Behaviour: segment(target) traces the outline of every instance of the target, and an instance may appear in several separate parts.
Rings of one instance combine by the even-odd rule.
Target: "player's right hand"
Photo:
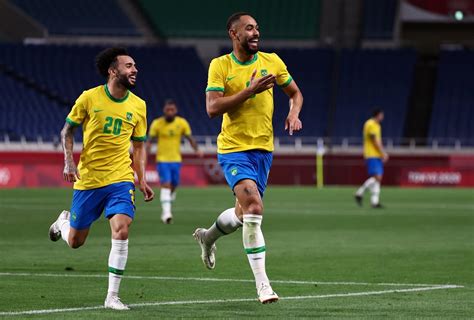
[[[141,192],[142,192],[144,196],[144,200],[147,202],[152,201],[154,198],[154,192],[152,188],[145,182],[143,182],[139,184],[139,188]]]
[[[386,153],[384,153],[382,159],[383,163],[386,163],[389,159],[389,155]]]
[[[253,94],[257,94],[272,88],[274,85],[276,77],[272,74],[269,74],[260,78],[256,79],[255,78],[257,72],[256,68],[252,74],[250,80],[248,88]]]
[[[76,166],[73,160],[67,160],[65,163],[64,169],[63,172],[63,177],[65,181],[73,183],[80,179],[79,171],[78,171]]]

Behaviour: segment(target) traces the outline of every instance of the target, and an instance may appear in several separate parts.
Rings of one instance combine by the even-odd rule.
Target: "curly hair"
[[[112,48],[108,48],[102,51],[97,55],[95,60],[97,69],[100,75],[101,75],[105,78],[108,78],[108,69],[112,66],[114,66],[117,61],[117,56],[125,55],[127,56],[129,55],[126,49],[121,47],[114,47]]]

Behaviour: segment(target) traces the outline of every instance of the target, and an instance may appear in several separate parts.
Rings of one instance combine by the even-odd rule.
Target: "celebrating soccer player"
[[[127,262],[129,229],[135,214],[135,199],[134,170],[138,177],[138,186],[147,201],[151,201],[154,196],[153,190],[148,186],[145,177],[146,150],[145,145],[147,125],[146,114],[146,103],[129,90],[135,87],[137,72],[135,62],[124,48],[110,48],[100,52],[96,59],[97,68],[107,83],[85,91],[80,95],[68,116],[61,134],[65,163],[63,175],[65,180],[74,183],[74,190],[71,211],[63,211],[49,229],[50,240],[56,241],[61,238],[72,248],[78,248],[85,243],[91,224],[101,216],[102,212],[109,221],[112,235],[112,245],[108,262],[109,279],[108,292],[104,306],[115,310],[129,310],[128,306],[122,303],[118,296],[120,283]],[[74,130],[82,124],[83,136],[83,148],[77,169],[73,157],[73,140]],[[133,144],[133,170],[129,152],[131,139]]]
[[[181,164],[182,159],[180,150],[181,140],[183,136],[189,141],[192,147],[199,157],[203,157],[203,153],[199,150],[197,143],[191,134],[191,129],[189,124],[184,118],[177,116],[178,110],[176,103],[172,100],[166,100],[163,110],[164,116],[154,120],[151,125],[149,131],[148,150],[150,146],[152,138],[157,138],[158,142],[156,157],[157,169],[160,178],[161,190],[160,197],[162,208],[161,219],[163,223],[168,224],[172,222],[173,216],[171,210],[171,205],[176,199],[176,189],[179,183]]]
[[[263,205],[262,198],[267,185],[267,180],[272,162],[273,140],[272,118],[273,114],[273,87],[275,83],[289,96],[290,109],[284,124],[290,135],[303,128],[299,116],[303,102],[303,97],[298,87],[288,72],[285,63],[274,53],[265,53],[258,50],[260,34],[256,20],[249,13],[235,13],[227,20],[227,29],[233,45],[233,52],[212,60],[209,69],[208,83],[206,91],[206,106],[208,115],[212,118],[223,115],[222,128],[218,138],[218,160],[224,172],[226,180],[236,196],[235,207],[226,210],[219,215],[216,221],[209,229],[199,228],[193,233],[202,250],[202,260],[207,268],[213,269],[215,265],[216,240],[222,236],[232,233],[243,225],[243,245],[256,281],[258,299],[262,304],[279,300],[277,294],[273,291],[265,269],[265,243],[261,227],[263,215]]]
[[[368,188],[371,194],[371,206],[374,208],[383,208],[379,201],[380,189],[384,170],[383,165],[388,159],[388,155],[384,150],[381,137],[381,123],[384,118],[384,112],[380,109],[376,109],[373,113],[371,118],[365,122],[363,129],[364,156],[368,172],[369,177],[357,191],[355,195],[355,199],[358,205],[362,206],[363,195]]]

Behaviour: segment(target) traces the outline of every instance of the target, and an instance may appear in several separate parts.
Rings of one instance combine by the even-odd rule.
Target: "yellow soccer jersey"
[[[149,130],[149,137],[157,138],[157,147],[156,162],[181,162],[182,160],[180,149],[182,136],[191,136],[191,129],[189,123],[183,118],[178,116],[171,122],[167,122],[165,118],[161,117],[153,121]]]
[[[255,149],[273,151],[273,131],[272,120],[274,108],[273,99],[273,89],[269,89],[248,99],[234,111],[223,114],[222,128],[218,138],[218,153],[224,153],[236,152]],[[286,87],[291,83],[292,79],[283,61],[274,53],[257,52],[252,60],[244,63],[239,61],[233,53],[221,56],[212,60],[209,69],[208,82],[206,91],[221,91],[226,96],[231,96],[245,89],[248,85],[253,71],[257,70],[256,78],[271,74],[276,75],[276,83],[281,87]]]
[[[74,189],[83,190],[99,188],[114,183],[127,181],[134,182],[134,175],[131,165],[132,161],[129,154],[130,140],[145,141],[147,128],[146,111],[146,104],[142,99],[130,92],[122,99],[116,99],[110,94],[106,85],[102,85],[83,92],[77,100],[66,120],[71,125],[82,125],[83,131],[83,147],[78,168],[81,179],[75,182]]]
[[[364,154],[364,158],[380,158],[383,156],[375,146],[373,141],[371,137],[374,136],[376,140],[381,141],[381,127],[379,123],[372,119],[370,119],[365,122],[363,130]]]

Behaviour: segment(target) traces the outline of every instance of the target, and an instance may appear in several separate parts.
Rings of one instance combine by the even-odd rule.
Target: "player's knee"
[[[118,240],[127,240],[128,238],[128,226],[126,225],[121,225],[123,226],[119,226],[114,230],[112,235],[113,239]]]
[[[263,215],[263,204],[259,201],[254,201],[248,206],[248,210],[247,210],[249,214],[259,215]]]
[[[75,249],[79,248],[80,247],[84,244],[85,240],[80,238],[73,237],[68,239],[68,244],[70,248]]]

